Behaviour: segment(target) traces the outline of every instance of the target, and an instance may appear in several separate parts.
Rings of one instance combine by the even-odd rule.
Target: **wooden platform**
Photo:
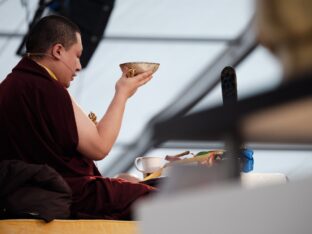
[[[126,221],[104,220],[55,220],[49,223],[40,220],[24,219],[11,219],[7,220],[0,220],[0,234],[56,234],[121,234],[138,234],[138,226],[137,221]]]

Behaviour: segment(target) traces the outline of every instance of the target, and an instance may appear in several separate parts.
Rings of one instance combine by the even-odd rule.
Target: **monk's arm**
[[[77,127],[79,140],[78,143],[78,151],[89,158],[95,160],[99,160],[104,158],[108,154],[116,139],[118,135],[120,129],[124,111],[125,109],[126,99],[121,96],[115,95],[106,113],[96,126],[88,117],[73,99],[73,104]]]
[[[147,72],[132,78],[126,78],[124,74],[116,84],[116,91],[111,103],[108,108],[105,114],[98,123],[96,126],[73,99],[72,100],[76,122],[78,133],[78,151],[87,157],[93,160],[102,160],[110,151],[117,138],[120,129],[127,99],[133,95],[137,89],[151,79],[151,72]]]

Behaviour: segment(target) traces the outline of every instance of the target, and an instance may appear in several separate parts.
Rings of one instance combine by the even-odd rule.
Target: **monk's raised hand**
[[[153,74],[152,70],[145,72],[131,78],[132,79],[136,79],[138,83],[139,86],[141,86],[145,84],[152,79],[152,72]]]
[[[131,97],[136,91],[139,87],[145,84],[152,79],[152,71],[147,71],[138,75],[131,77],[128,78],[126,75],[126,71],[123,71],[122,77],[118,80],[115,87],[116,89],[116,93],[119,95],[121,95],[127,98]]]

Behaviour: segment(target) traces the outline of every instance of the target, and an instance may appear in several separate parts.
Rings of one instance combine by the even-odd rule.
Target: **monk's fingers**
[[[139,85],[141,86],[145,84],[151,80],[153,76],[149,75],[151,76],[149,76],[144,79],[139,81]]]
[[[134,78],[140,82],[146,79],[151,76],[153,72],[152,71],[152,70],[148,71],[147,71],[138,75],[134,77],[132,78]]]

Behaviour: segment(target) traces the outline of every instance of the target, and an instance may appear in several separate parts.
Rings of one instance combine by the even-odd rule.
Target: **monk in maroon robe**
[[[147,194],[155,188],[139,183],[132,183],[121,179],[103,178],[92,160],[102,160],[107,155],[115,141],[119,131],[126,100],[142,85],[151,80],[151,71],[132,78],[126,78],[125,71],[116,84],[116,93],[109,108],[103,117],[96,126],[83,112],[70,95],[66,89],[76,74],[81,68],[79,58],[82,52],[82,46],[79,28],[64,17],[56,16],[49,16],[40,20],[29,35],[26,46],[28,55],[23,58],[0,85],[0,160],[19,159],[30,163],[47,164],[60,173],[70,186],[73,192],[72,212],[74,217],[83,218],[130,219],[131,205],[139,198]]]

